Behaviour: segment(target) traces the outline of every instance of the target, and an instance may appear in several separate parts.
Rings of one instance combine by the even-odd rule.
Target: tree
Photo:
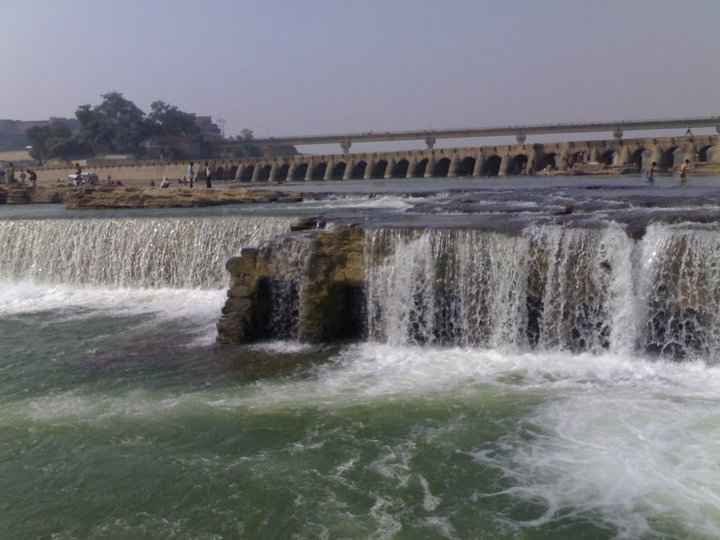
[[[241,136],[243,140],[248,141],[252,141],[254,138],[254,132],[250,129],[245,128],[241,130]]]
[[[75,137],[67,124],[60,120],[53,120],[45,126],[37,126],[32,128],[27,131],[27,136],[32,146],[30,153],[32,157],[41,163],[49,159],[58,158],[65,160],[76,159],[86,157],[91,154],[91,149],[84,145]]]
[[[199,128],[196,123],[194,114],[184,112],[177,107],[168,104],[162,101],[156,101],[151,104],[151,110],[147,117],[147,122],[149,134],[153,136],[183,136],[188,137],[197,135],[199,132]]]
[[[123,153],[138,154],[142,153],[142,143],[149,134],[148,126],[143,111],[132,102],[124,98],[120,92],[111,92],[102,95],[103,100],[101,104],[95,107],[88,105],[80,106],[76,112],[76,116],[81,125],[80,134],[80,140],[90,146],[94,153]]]

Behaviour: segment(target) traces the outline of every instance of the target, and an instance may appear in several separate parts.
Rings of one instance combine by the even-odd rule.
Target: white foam
[[[192,321],[191,331],[202,344],[214,339],[215,333],[214,327],[224,301],[225,290],[175,289],[136,289],[38,285],[31,282],[0,282],[0,316],[13,316],[46,312],[52,312],[55,320],[83,319],[99,315],[116,316],[128,316],[149,314],[160,320],[185,320]]]
[[[317,349],[317,346],[311,344],[287,340],[275,340],[277,341],[263,342],[254,344],[248,347],[248,349],[267,353],[282,354],[296,354],[307,353]]]
[[[39,422],[102,422],[118,416],[180,415],[203,408],[246,414],[265,413],[281,408],[323,407],[335,410],[363,403],[401,399],[461,401],[471,405],[498,392],[532,408],[526,417],[518,419],[515,429],[498,441],[480,441],[472,456],[482,466],[498,467],[507,476],[507,495],[540,505],[544,509],[526,522],[513,522],[516,527],[534,527],[575,514],[616,528],[622,538],[669,535],[707,538],[720,537],[720,368],[698,362],[668,363],[616,354],[518,353],[513,351],[421,348],[365,344],[345,348],[335,360],[297,378],[266,380],[250,385],[172,395],[137,391],[116,397],[88,395],[72,392],[10,405],[6,417],[19,415]],[[370,471],[402,488],[418,480],[425,511],[437,509],[442,503],[412,468],[413,446],[387,447],[369,467]],[[371,513],[378,525],[378,536],[397,534],[399,524],[391,516],[388,500],[378,499]],[[477,486],[488,497],[498,496],[485,486]]]

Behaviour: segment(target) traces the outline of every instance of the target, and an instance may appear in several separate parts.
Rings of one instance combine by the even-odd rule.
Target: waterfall
[[[526,348],[549,350],[630,352],[636,350],[675,357],[708,356],[720,351],[720,235],[715,229],[680,225],[651,225],[642,240],[632,240],[618,224],[594,228],[575,228],[556,226],[531,226],[518,236],[470,230],[373,230],[366,235],[367,295],[367,331],[370,339],[398,345],[413,344]]]
[[[227,274],[224,267],[228,258],[239,253],[242,247],[256,245],[288,230],[291,219],[263,217],[210,217],[196,218],[72,219],[3,221],[0,225],[0,279],[31,280],[43,283],[122,287],[221,288],[227,284]]]

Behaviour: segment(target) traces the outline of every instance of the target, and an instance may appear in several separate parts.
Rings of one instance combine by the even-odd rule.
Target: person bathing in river
[[[686,185],[687,183],[687,178],[690,164],[690,160],[686,158],[680,169],[680,179],[681,185]]]
[[[654,184],[655,180],[655,175],[657,163],[653,160],[647,174],[647,179],[648,183],[653,184]]]

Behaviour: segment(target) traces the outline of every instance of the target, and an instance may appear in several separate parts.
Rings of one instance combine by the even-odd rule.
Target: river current
[[[445,240],[410,234],[401,237],[396,266],[409,265],[406,277],[385,265],[370,276],[370,311],[383,302],[396,308],[391,315],[371,320],[367,341],[335,346],[313,346],[285,340],[224,349],[215,345],[215,327],[225,296],[224,260],[242,246],[255,245],[287,229],[292,215],[331,210],[347,220],[388,223],[429,201],[388,193],[374,198],[356,194],[271,212],[229,210],[69,215],[54,209],[0,209],[0,479],[0,536],[10,538],[94,539],[347,538],[598,538],[716,538],[720,536],[720,373],[713,345],[679,362],[622,342],[581,351],[552,339],[533,348],[507,335],[518,315],[498,299],[505,322],[475,340],[480,323],[468,316],[459,317],[464,331],[451,340],[416,339],[433,328],[407,330],[408,309],[430,297],[419,285],[423,266]],[[487,275],[462,278],[489,297],[498,291],[482,284],[513,280],[525,245],[517,239],[496,248]],[[533,201],[504,191],[503,204],[526,217]],[[456,211],[446,206],[449,195],[439,189],[432,203],[443,220]],[[616,204],[611,201],[602,210],[588,209],[588,215],[613,220]],[[632,240],[608,241],[617,259]],[[649,239],[659,243],[671,229],[653,226]],[[707,250],[713,232],[706,224],[698,236]],[[557,193],[547,206],[562,205],[573,194]],[[466,268],[474,254],[463,250],[458,268]],[[640,315],[633,314],[616,325],[629,328]],[[638,249],[634,257],[650,259],[658,254]],[[644,210],[636,205],[626,211],[632,217]],[[611,235],[625,226],[612,223]],[[717,271],[711,263],[703,275]]]

